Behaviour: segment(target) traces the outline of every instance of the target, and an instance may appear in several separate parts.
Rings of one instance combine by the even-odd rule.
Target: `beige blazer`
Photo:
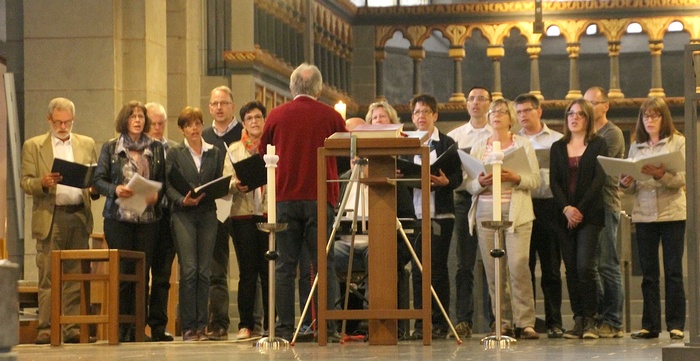
[[[22,172],[21,187],[25,193],[33,196],[32,217],[32,238],[39,240],[45,239],[49,234],[52,224],[55,202],[55,196],[56,188],[44,189],[41,185],[41,180],[51,169],[54,159],[50,133],[41,134],[25,141],[22,151]],[[71,133],[71,140],[75,162],[83,164],[95,164],[97,161],[95,141],[89,137]],[[86,225],[88,233],[92,233],[93,225],[92,213],[90,209],[91,201],[88,189],[83,189],[83,200],[85,207]]]

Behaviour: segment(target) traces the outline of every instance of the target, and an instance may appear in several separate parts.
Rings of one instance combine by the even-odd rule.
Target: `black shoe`
[[[70,337],[65,338],[63,342],[67,344],[75,344],[80,343],[80,336],[81,335],[77,334]],[[96,337],[91,336],[89,337],[88,338],[88,343],[94,343],[97,341]]]
[[[644,329],[639,330],[639,331],[631,333],[631,338],[636,339],[651,339],[660,337],[658,332],[652,332],[645,329]]]
[[[50,344],[51,340],[51,338],[50,333],[44,332],[40,332],[37,337],[35,341],[35,344],[40,345]]]
[[[154,329],[153,331],[152,329],[151,340],[153,342],[167,342],[174,341],[174,337],[168,332],[163,329]]]
[[[438,340],[439,339],[446,339],[448,335],[448,331],[446,329],[440,328],[433,328],[432,331],[432,339]]]
[[[563,338],[564,333],[562,329],[559,327],[554,326],[554,327],[549,328],[547,331],[547,337],[550,338]]]
[[[120,343],[129,342],[135,342],[135,331],[134,327],[126,326],[124,326],[119,328],[119,341]]]

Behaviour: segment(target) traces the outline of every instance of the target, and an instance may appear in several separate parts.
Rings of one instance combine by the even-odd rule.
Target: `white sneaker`
[[[247,339],[251,338],[251,331],[245,327],[240,329],[239,330],[236,336],[236,339],[240,340]]]

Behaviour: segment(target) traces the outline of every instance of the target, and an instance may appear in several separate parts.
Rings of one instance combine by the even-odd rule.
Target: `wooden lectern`
[[[422,217],[422,257],[423,273],[421,289],[424,302],[422,309],[397,309],[397,256],[396,161],[394,155],[422,155],[421,176],[422,199],[428,200],[430,189],[429,177],[430,169],[428,147],[422,145],[427,134],[423,132],[412,132],[408,138],[391,138],[357,139],[357,156],[369,159],[369,176],[360,181],[369,188],[368,204],[369,208],[369,258],[368,271],[370,292],[368,309],[358,310],[329,310],[327,302],[327,257],[324,251],[327,247],[329,233],[326,225],[327,209],[324,205],[327,201],[326,157],[350,156],[350,133],[337,133],[325,140],[325,147],[318,150],[318,271],[318,343],[322,346],[327,345],[327,320],[362,319],[369,319],[369,345],[396,345],[398,341],[397,329],[398,319],[423,319],[423,345],[431,345],[431,278],[430,217]],[[430,202],[424,200],[422,214],[430,215]]]

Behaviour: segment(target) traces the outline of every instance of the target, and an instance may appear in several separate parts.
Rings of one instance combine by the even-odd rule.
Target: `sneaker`
[[[194,341],[199,341],[199,336],[198,336],[196,331],[194,330],[187,330],[183,335],[183,341],[187,342]]]
[[[199,341],[208,341],[210,340],[207,334],[203,328],[202,330],[198,330],[196,333],[198,339],[196,340]]]
[[[575,318],[575,324],[573,329],[567,331],[563,333],[563,338],[570,339],[578,339],[582,337],[583,333],[583,318],[579,316],[578,316],[576,317]]]
[[[658,332],[652,332],[648,330],[644,329],[639,330],[639,331],[631,333],[631,338],[636,339],[647,339],[658,338],[659,334]]]
[[[674,329],[670,331],[670,338],[673,340],[683,340],[684,338],[684,333],[682,330],[676,329]]]
[[[457,334],[460,338],[471,338],[472,336],[472,329],[470,325],[466,322],[460,322],[455,326],[455,330]],[[448,336],[448,337],[452,337],[454,336],[451,332]]]
[[[594,319],[590,318],[585,318],[584,323],[584,325],[582,337],[584,339],[598,339],[599,337],[599,332],[597,326],[597,324]]]
[[[236,339],[239,340],[247,339],[251,338],[251,331],[247,328],[244,327],[240,329],[239,330],[236,336]]]
[[[227,330],[221,327],[217,327],[205,335],[208,337],[208,340],[217,341],[223,341],[228,340],[228,335]]]
[[[555,326],[550,328],[547,330],[547,337],[553,339],[563,338],[564,333],[562,329],[559,327]]]
[[[160,328],[153,328],[151,334],[151,342],[169,342],[174,340],[174,337],[168,332],[164,330],[166,329]]]
[[[599,330],[599,337],[604,338],[622,338],[624,335],[623,331],[619,328],[603,323],[599,326],[598,332]]]
[[[440,328],[433,328],[432,331],[432,338],[436,340],[441,339],[446,339],[448,335],[448,331],[446,329]]]

